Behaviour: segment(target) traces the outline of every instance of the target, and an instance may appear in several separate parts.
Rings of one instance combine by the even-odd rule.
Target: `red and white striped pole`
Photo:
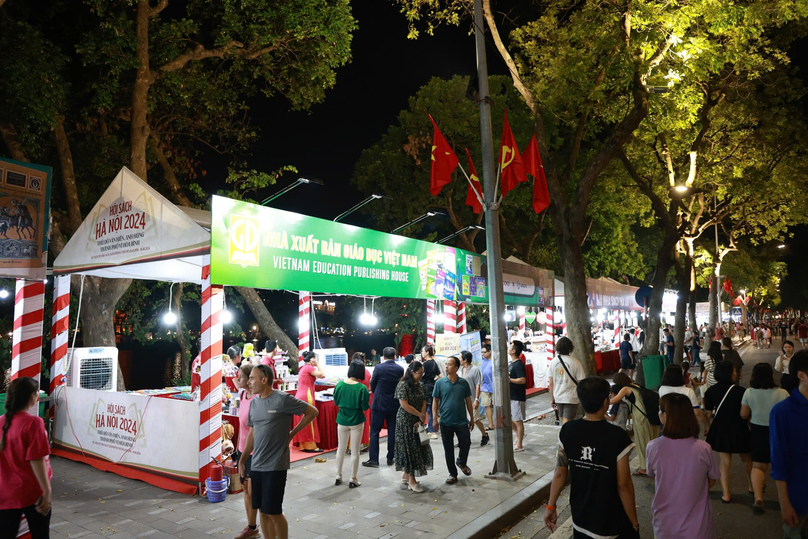
[[[70,275],[56,276],[54,282],[52,319],[50,369],[50,384],[49,393],[53,394],[57,386],[64,385],[66,372],[66,357],[68,349],[70,292]]]
[[[436,340],[435,323],[435,307],[436,305],[435,300],[431,300],[427,299],[426,304],[427,319],[426,326],[427,324],[426,337],[427,345],[434,345]]]
[[[553,308],[547,307],[545,310],[546,319],[545,328],[545,338],[548,361],[551,361],[554,357],[555,328],[553,318]]]
[[[305,354],[310,351],[311,316],[310,310],[311,308],[311,296],[309,292],[299,291],[299,358],[302,359]]]
[[[12,345],[11,380],[21,377],[30,377],[36,379],[39,383],[41,371],[41,351],[43,339],[44,302],[45,284],[39,280],[32,280],[16,279],[16,286]]]
[[[455,301],[444,300],[443,304],[444,312],[444,334],[453,334],[457,332],[457,307]]]
[[[466,302],[458,302],[457,321],[457,332],[460,334],[464,334],[467,332],[466,313]]]
[[[518,307],[519,334],[520,338],[522,338],[526,329],[526,313],[524,307]]]
[[[223,287],[211,285],[210,278],[210,255],[205,255],[202,277],[202,308],[201,377],[199,432],[199,473],[200,493],[205,487],[205,480],[211,477],[212,458],[221,461],[222,388],[222,351],[223,327],[221,316],[223,309]]]

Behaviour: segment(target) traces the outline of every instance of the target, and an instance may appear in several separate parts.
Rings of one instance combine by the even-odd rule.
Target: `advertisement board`
[[[502,268],[504,303],[510,306],[553,306],[552,299],[554,295],[554,272],[509,260],[502,260]]]
[[[52,169],[48,167],[0,158],[0,276],[36,280],[46,279],[48,239],[50,224],[50,194]]]
[[[84,389],[62,386],[55,394],[57,410],[52,431],[53,447],[136,469],[189,484],[197,484],[199,475],[199,448],[198,431],[199,403],[135,394]]]
[[[211,257],[211,279],[214,284],[270,289],[293,290],[390,297],[455,300],[476,303],[488,303],[488,293],[484,257],[464,250],[316,218],[214,195],[212,202]]]
[[[435,355],[443,357],[455,355],[456,357],[461,350],[460,339],[460,335],[455,333],[440,333],[436,335],[435,350]]]
[[[471,352],[473,357],[473,364],[479,367],[482,361],[481,344],[482,344],[480,332],[478,330],[473,332],[467,333],[460,335],[459,346],[461,351],[465,350]]]

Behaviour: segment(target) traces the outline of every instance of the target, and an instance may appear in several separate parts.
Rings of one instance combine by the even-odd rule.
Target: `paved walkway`
[[[487,479],[482,476],[491,471],[494,460],[493,442],[485,447],[479,447],[480,433],[474,431],[469,462],[474,474],[451,486],[444,484],[447,473],[440,440],[431,441],[436,469],[420,481],[427,492],[418,495],[400,487],[400,473],[384,465],[377,469],[360,467],[361,488],[349,489],[346,484],[334,487],[334,453],[325,454],[326,463],[316,463],[313,458],[294,463],[288,477],[284,510],[290,524],[290,537],[295,539],[360,538],[471,537],[474,527],[494,520],[513,503],[531,495],[548,478],[541,479],[554,468],[557,428],[532,421],[526,424],[525,452],[516,454],[516,463],[528,475],[515,482]],[[112,537],[124,539],[146,537],[153,539],[165,538],[234,537],[246,525],[242,494],[230,495],[224,503],[212,504],[205,499],[177,494],[64,459],[53,458],[54,493],[51,535],[54,539]],[[528,399],[528,414],[537,414],[550,407],[547,394]]]
[[[710,492],[718,539],[775,539],[783,537],[775,482],[767,476],[764,498],[766,511],[764,515],[754,515],[751,510],[753,496],[747,493],[747,483],[744,469],[738,457],[734,455],[731,476],[731,487],[733,491],[732,503],[724,504],[720,502],[721,490],[720,481]],[[571,521],[568,503],[568,490],[565,489],[557,505],[559,513],[558,523],[564,523],[553,535],[543,525],[544,510],[543,506],[525,515],[523,519],[501,534],[502,538],[537,539],[568,539],[572,537]],[[641,537],[651,539],[653,535],[651,505],[655,491],[653,479],[633,476],[638,514],[641,527]],[[752,369],[757,362],[766,361],[773,366],[782,341],[776,338],[771,349],[757,350],[751,343],[739,349],[744,363],[742,386],[748,387]],[[637,468],[636,455],[631,469]]]

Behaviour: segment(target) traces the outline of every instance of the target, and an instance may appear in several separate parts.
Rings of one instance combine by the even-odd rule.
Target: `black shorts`
[[[636,369],[636,363],[632,362],[630,358],[623,357],[622,359],[621,357],[621,369],[626,370],[632,370]]]
[[[287,470],[263,472],[252,470],[250,475],[252,494],[252,507],[261,511],[262,514],[271,515],[279,515],[283,513],[282,507],[287,477]]]

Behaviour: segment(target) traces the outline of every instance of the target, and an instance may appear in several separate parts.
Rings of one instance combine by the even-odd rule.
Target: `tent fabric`
[[[202,283],[203,255],[210,253],[210,232],[200,224],[210,223],[210,214],[201,210],[177,207],[124,166],[55,261],[53,267],[54,275],[81,274],[112,278],[123,278]]]

